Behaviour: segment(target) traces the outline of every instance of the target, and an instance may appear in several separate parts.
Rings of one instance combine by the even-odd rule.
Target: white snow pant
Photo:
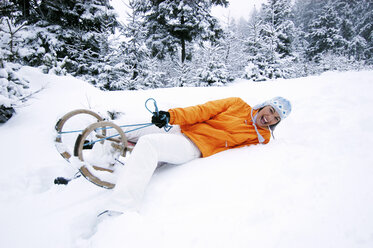
[[[179,126],[174,126],[168,134],[163,129],[153,126],[131,133],[126,134],[129,140],[137,140],[139,138],[135,147],[125,164],[122,170],[118,176],[117,182],[108,205],[108,210],[114,210],[123,212],[128,211],[134,211],[138,210],[141,201],[145,192],[145,190],[159,162],[164,162],[174,164],[182,164],[201,156],[201,153],[198,148],[191,140],[181,133]]]

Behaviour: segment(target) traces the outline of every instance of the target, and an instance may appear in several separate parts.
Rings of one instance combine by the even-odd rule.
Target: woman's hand
[[[165,126],[169,123],[170,115],[170,113],[166,111],[159,111],[159,113],[154,112],[152,117],[152,121],[151,122],[158,127],[161,128]]]

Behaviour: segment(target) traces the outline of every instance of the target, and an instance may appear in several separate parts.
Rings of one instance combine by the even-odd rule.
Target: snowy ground
[[[0,127],[1,174],[0,179],[0,247],[36,247],[40,248],[79,247],[176,247],[195,248],[237,247],[284,248],[295,247],[310,248],[319,247],[358,248],[373,247],[373,156],[372,152],[373,124],[373,71],[340,73],[330,72],[320,76],[262,83],[254,83],[242,80],[223,88],[175,88],[143,91],[101,92],[84,82],[70,77],[60,77],[41,74],[34,69],[25,67],[20,73],[31,82],[33,90],[46,87],[16,111],[17,115]],[[235,149],[178,166],[166,165],[157,170],[149,186],[139,214],[127,214],[95,224],[96,216],[108,194],[107,190],[95,186],[83,178],[72,181],[68,186],[55,186],[52,181],[58,176],[72,176],[76,171],[56,151],[53,143],[55,122],[64,114],[73,109],[88,108],[97,111],[115,110],[125,112],[124,118],[130,122],[148,121],[150,117],[144,106],[145,100],[150,97],[156,98],[160,109],[198,104],[211,100],[238,95],[252,105],[277,95],[289,98],[293,104],[293,112],[276,130],[275,139],[268,144]]]

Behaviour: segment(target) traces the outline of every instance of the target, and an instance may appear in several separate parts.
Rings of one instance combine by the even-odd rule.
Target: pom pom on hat
[[[282,97],[275,97],[265,102],[254,107],[254,109],[258,109],[269,105],[273,107],[280,116],[282,120],[283,119],[284,119],[290,114],[291,110],[291,105],[290,101]]]

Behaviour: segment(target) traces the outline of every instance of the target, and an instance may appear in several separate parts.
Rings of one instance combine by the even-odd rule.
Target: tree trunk
[[[180,39],[181,43],[181,63],[183,64],[186,58],[186,48],[185,39],[182,34]],[[182,27],[184,26],[185,22],[184,15],[181,15],[181,19],[180,22]]]
[[[22,11],[22,16],[23,14],[24,19],[28,20],[30,16],[30,1],[26,0],[21,0],[19,3],[20,7]]]
[[[181,61],[183,64],[186,58],[186,48],[185,39],[183,38],[181,38]]]

